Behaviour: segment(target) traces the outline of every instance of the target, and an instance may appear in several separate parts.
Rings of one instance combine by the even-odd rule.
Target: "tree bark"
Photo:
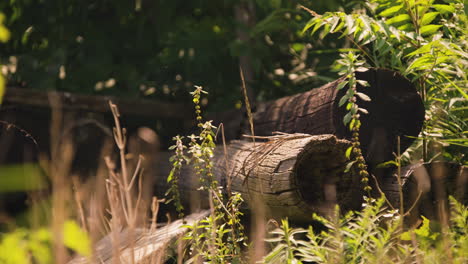
[[[338,204],[343,210],[358,209],[361,204],[362,194],[360,180],[358,176],[353,172],[344,173],[347,160],[344,153],[350,143],[345,140],[338,139],[333,135],[323,135],[289,134],[275,137],[265,142],[235,141],[228,145],[226,156],[222,147],[216,148],[215,161],[215,174],[221,184],[235,192],[239,192],[252,210],[261,206],[265,206],[267,216],[276,218],[287,217],[295,221],[310,221],[312,212],[327,214],[334,209],[333,205]],[[194,195],[199,185],[195,175],[191,170],[187,169],[181,172],[180,189],[186,205],[195,202]],[[195,210],[207,207],[206,196],[202,196],[200,205],[194,206]],[[161,179],[157,180],[158,183],[163,183],[169,169],[167,167],[160,175]],[[159,186],[159,194],[168,187]]]
[[[416,137],[420,132],[424,118],[424,106],[415,88],[410,81],[394,71],[382,69],[371,69],[365,72],[356,72],[356,79],[368,81],[370,87],[357,86],[357,91],[367,95],[371,98],[371,102],[363,101],[358,96],[357,103],[359,107],[367,110],[370,114],[361,114],[362,125],[360,131],[360,141],[364,156],[368,162],[374,165],[393,158],[392,153],[396,151],[397,137],[401,135],[401,151],[405,150],[412,143],[414,139],[406,136]],[[343,118],[347,111],[344,106],[339,108],[339,102],[347,89],[346,87],[338,92],[337,85],[344,81],[344,77],[320,87],[307,92],[278,99],[274,101],[258,104],[254,117],[255,135],[269,135],[276,130],[287,133],[305,133],[313,135],[328,134],[333,134],[340,138],[350,139],[351,135],[348,129],[343,125]],[[247,134],[248,125],[242,130]]]

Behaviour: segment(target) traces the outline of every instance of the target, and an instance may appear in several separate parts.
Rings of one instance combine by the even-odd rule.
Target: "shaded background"
[[[329,67],[339,54],[339,48],[348,45],[332,36],[321,42],[317,37],[301,36],[301,30],[311,16],[297,5],[302,4],[320,13],[352,7],[356,2],[338,0],[320,1],[306,1],[258,0],[254,1],[216,0],[183,1],[141,0],[74,0],[65,2],[58,0],[10,0],[0,2],[0,11],[6,15],[5,25],[12,31],[12,37],[8,43],[0,46],[1,61],[10,86],[18,86],[41,90],[58,90],[84,94],[115,95],[130,98],[156,98],[168,101],[186,102],[193,85],[202,85],[210,94],[208,100],[210,110],[218,111],[241,106],[239,66],[244,70],[251,94],[262,101],[310,89],[334,79],[336,75],[330,72]]]

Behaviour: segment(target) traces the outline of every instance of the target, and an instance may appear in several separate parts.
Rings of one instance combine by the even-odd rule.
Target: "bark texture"
[[[347,162],[344,153],[350,143],[346,140],[341,140],[332,135],[286,134],[272,137],[267,142],[234,141],[229,144],[225,156],[222,146],[216,150],[215,161],[215,174],[221,184],[235,192],[239,192],[252,210],[260,206],[265,206],[267,216],[276,217],[287,217],[296,221],[309,221],[313,212],[326,213],[333,208],[333,204],[338,204],[344,209],[358,209],[361,203],[361,190],[360,179],[353,172],[343,173]],[[199,184],[194,173],[187,169],[181,172],[180,188],[185,204],[190,204],[193,211],[208,206],[206,196],[196,191]],[[162,178],[157,183],[163,183],[169,168],[165,168],[160,174]],[[159,186],[161,194],[167,187]]]
[[[404,151],[414,140],[407,136],[416,137],[420,132],[424,118],[424,107],[419,95],[411,82],[396,72],[383,69],[371,69],[365,72],[356,72],[356,79],[368,81],[371,87],[364,87],[358,84],[357,91],[367,95],[372,99],[369,103],[358,98],[357,103],[360,107],[367,110],[370,114],[361,114],[362,127],[360,133],[361,146],[365,157],[371,164],[377,164],[393,158],[392,154],[396,149],[396,138],[401,135],[401,150]],[[337,89],[338,84],[342,82],[344,77],[320,87],[307,92],[291,96],[281,98],[275,101],[259,104],[254,117],[255,135],[271,135],[272,132],[277,131],[288,133],[304,133],[313,135],[328,134],[333,134],[340,138],[351,138],[350,133],[343,123],[343,118],[347,111],[344,106],[339,108],[339,102],[347,89],[346,87],[339,91]],[[247,125],[242,131],[249,133]]]

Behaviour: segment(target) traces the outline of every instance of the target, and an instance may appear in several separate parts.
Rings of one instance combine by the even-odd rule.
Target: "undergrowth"
[[[368,112],[356,104],[357,98],[367,101],[373,99],[356,91],[356,84],[367,86],[365,82],[356,79],[355,72],[370,67],[387,67],[400,72],[416,83],[426,107],[427,119],[419,142],[408,153],[396,155],[398,167],[402,166],[401,159],[405,154],[408,161],[421,158],[426,161],[443,157],[466,165],[466,155],[462,150],[467,147],[466,104],[468,97],[463,88],[467,81],[466,72],[468,65],[466,30],[466,17],[462,0],[430,1],[400,0],[369,0],[353,13],[331,12],[321,15],[307,9],[314,16],[304,31],[318,32],[322,38],[331,33],[339,33],[357,47],[359,52],[343,54],[336,67],[346,79],[338,89],[348,89],[339,104],[347,109],[343,122],[352,132],[352,147],[345,152],[350,160],[347,170],[356,165],[365,189],[370,194],[369,177],[359,143],[360,114]],[[423,217],[415,226],[405,227],[403,223],[406,213],[401,206],[398,210],[386,208],[385,196],[377,199],[366,197],[361,211],[343,212],[336,206],[333,216],[312,215],[310,220],[315,223],[306,229],[293,227],[287,219],[283,219],[265,239],[269,251],[258,263],[468,263],[468,208],[450,197],[449,221],[438,223]],[[148,222],[142,208],[142,159],[138,158],[133,166],[127,166],[126,133],[120,126],[117,108],[111,104],[116,124],[114,135],[119,151],[118,165],[107,158],[108,173],[102,186],[105,199],[100,201],[95,194],[77,199],[76,213],[70,214],[61,212],[62,222],[54,222],[55,228],[19,229],[0,235],[0,263],[63,263],[70,250],[87,258],[94,263],[92,245],[103,236],[96,236],[97,225],[114,236],[124,226],[134,231],[139,224]],[[243,198],[239,193],[231,192],[229,184],[221,181],[223,175],[218,175],[214,163],[216,130],[210,121],[204,122],[201,114],[200,99],[205,92],[200,86],[192,93],[199,133],[186,137],[175,136],[174,155],[170,160],[173,167],[167,179],[170,187],[167,194],[182,219],[187,211],[181,199],[181,171],[186,166],[190,167],[198,180],[198,191],[207,197],[210,212],[209,216],[192,225],[185,225],[186,232],[179,244],[184,241],[188,244],[177,259],[177,263],[250,263],[257,261],[249,258],[253,249],[246,235],[247,228],[241,220]],[[53,193],[63,209],[71,205],[70,198]],[[157,200],[153,205],[152,230],[156,227]],[[120,250],[115,244],[112,248],[114,256],[119,256]],[[446,148],[430,148],[436,143]],[[71,188],[70,184],[64,183],[63,188]],[[75,187],[75,194],[79,194],[80,188]],[[59,250],[66,257],[58,257]]]

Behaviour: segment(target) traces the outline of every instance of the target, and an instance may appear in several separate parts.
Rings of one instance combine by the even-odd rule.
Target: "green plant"
[[[362,212],[352,212],[340,217],[338,207],[334,217],[328,219],[314,214],[313,219],[327,228],[319,232],[310,226],[308,230],[297,228],[290,228],[287,222],[283,220],[281,228],[271,233],[274,237],[269,241],[276,242],[276,247],[264,258],[263,263],[301,263],[305,262],[322,263],[458,263],[464,263],[468,260],[466,235],[468,231],[467,225],[468,215],[468,208],[451,197],[451,225],[445,229],[445,236],[432,228],[428,219],[424,219],[423,224],[418,228],[403,232],[400,224],[402,220],[399,214],[395,211],[390,211],[382,207],[386,201],[382,198],[378,200],[368,199]],[[299,234],[307,232],[307,239],[300,238]],[[445,239],[439,239],[442,235]]]
[[[10,37],[10,33],[6,27],[5,28],[4,23],[5,17],[3,13],[0,13],[0,42],[4,42],[3,43],[8,41]],[[0,72],[0,104],[2,103],[5,87],[5,80],[2,72]],[[0,68],[1,70],[2,66],[0,63]]]
[[[367,71],[366,62],[360,59],[359,56],[352,52],[348,52],[347,54],[342,54],[341,59],[336,61],[335,70],[339,71],[339,75],[345,76],[345,80],[338,85],[336,89],[340,90],[347,86],[348,88],[346,92],[340,100],[338,105],[341,107],[345,105],[347,111],[349,111],[343,118],[343,122],[345,126],[349,126],[349,130],[353,133],[351,139],[352,145],[346,150],[345,154],[348,159],[353,159],[347,165],[345,171],[346,172],[350,170],[352,166],[355,166],[361,177],[361,181],[364,186],[364,190],[370,195],[371,188],[369,185],[369,174],[367,171],[367,166],[360,147],[359,134],[361,123],[360,118],[360,114],[368,114],[367,110],[358,106],[357,101],[357,97],[364,101],[368,101],[372,100],[365,94],[357,91],[357,83],[364,87],[368,87],[369,85],[367,81],[357,79],[355,73],[358,71]]]
[[[291,264],[302,263],[296,256],[299,250],[300,244],[301,241],[296,239],[295,236],[299,234],[307,232],[306,230],[295,228],[291,228],[287,219],[282,219],[280,227],[270,232],[274,237],[266,239],[266,241],[271,243],[275,243],[276,245],[268,255],[264,259],[264,263],[286,263]]]
[[[183,216],[183,208],[179,191],[179,174],[183,165],[190,164],[200,184],[199,191],[208,196],[211,212],[208,217],[192,226],[186,225],[189,231],[183,238],[189,242],[189,262],[203,261],[213,263],[244,263],[241,252],[245,239],[244,228],[240,219],[242,215],[240,209],[243,199],[239,193],[227,193],[219,184],[215,177],[213,170],[214,166],[213,159],[215,148],[214,140],[216,127],[212,126],[211,121],[203,122],[200,105],[201,95],[206,93],[199,85],[192,93],[197,123],[200,130],[199,135],[190,135],[188,147],[183,144],[183,138],[179,136],[175,137],[176,144],[169,149],[175,150],[175,155],[171,157],[173,167],[167,179],[171,186],[167,194],[172,196],[169,201],[173,201],[179,216]],[[185,156],[185,149],[188,150]]]
[[[23,228],[18,228],[11,232],[0,234],[0,263],[5,264],[34,263],[38,263],[42,264],[53,263],[53,256],[52,245],[54,244],[52,230],[48,228],[42,227],[34,230]],[[91,257],[91,243],[88,234],[81,229],[75,221],[71,220],[66,220],[62,228],[63,242],[66,247],[83,256],[87,257]]]
[[[426,107],[426,122],[420,137],[422,144],[415,146],[420,146],[422,158],[426,161],[433,159],[440,152],[438,145],[444,146],[442,155],[448,159],[466,163],[466,156],[462,150],[468,146],[466,115],[466,104],[468,97],[466,92],[461,88],[466,86],[467,81],[468,61],[466,32],[467,22],[463,1],[459,0],[437,1],[432,0],[428,1],[402,0],[393,1],[387,0],[370,0],[363,3],[364,8],[358,9],[352,14],[347,14],[343,12],[330,12],[320,15],[312,11],[310,13],[314,16],[306,26],[303,31],[311,30],[311,35],[319,31],[321,39],[331,33],[341,33],[341,37],[345,37],[359,50],[358,54],[365,58],[369,65],[375,67],[385,67],[401,72],[416,84]]]

